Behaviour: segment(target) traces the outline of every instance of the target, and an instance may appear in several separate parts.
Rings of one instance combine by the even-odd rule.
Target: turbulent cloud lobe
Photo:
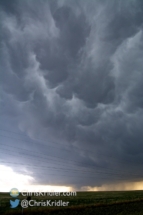
[[[0,11],[1,21],[1,92],[2,96],[1,101],[2,110],[1,115],[2,121],[0,126],[15,133],[11,138],[16,138],[18,134],[26,136],[20,136],[20,140],[15,142],[2,137],[7,145],[20,148],[14,151],[20,153],[27,149],[32,152],[34,148],[39,155],[37,162],[33,151],[29,158],[32,166],[36,161],[40,166],[43,162],[49,163],[53,170],[49,169],[42,180],[38,173],[31,165],[30,168],[39,183],[54,183],[78,186],[93,186],[115,182],[119,180],[140,180],[143,176],[141,172],[143,162],[142,157],[143,147],[142,143],[143,135],[142,131],[143,123],[143,48],[142,42],[143,38],[143,5],[142,1],[95,1],[90,2],[76,1],[44,1],[1,1]],[[28,163],[26,158],[27,152],[24,156],[15,160],[24,162],[26,167]],[[57,180],[51,175],[56,172],[60,170]],[[67,170],[69,174],[65,177],[63,176]],[[10,162],[14,169],[18,169]]]

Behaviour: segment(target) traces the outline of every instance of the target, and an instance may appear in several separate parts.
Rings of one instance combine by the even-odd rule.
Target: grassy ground
[[[45,201],[51,199],[52,201],[59,200],[67,201],[69,202],[69,206],[65,207],[31,207],[24,209],[23,210],[23,214],[26,215],[32,215],[30,214],[39,215],[44,215],[48,214],[53,215],[62,215],[66,214],[71,215],[83,215],[87,214],[88,215],[92,214],[105,215],[143,215],[143,191],[117,191],[113,192],[77,192],[77,196],[65,197],[55,197],[57,196],[51,197],[47,196],[43,197],[38,197],[32,196],[31,198],[32,200],[41,201],[41,200]],[[22,214],[22,209],[20,205],[16,208],[11,209],[9,201],[14,199],[15,198],[10,197],[9,193],[0,193],[0,214],[4,215],[7,214],[7,215]],[[23,199],[25,199],[21,194],[18,198],[22,200]]]

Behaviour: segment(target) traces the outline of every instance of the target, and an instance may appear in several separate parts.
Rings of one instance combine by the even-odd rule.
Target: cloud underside
[[[141,172],[143,161],[143,146],[142,142],[143,136],[143,47],[142,43],[143,39],[143,4],[141,0],[102,1],[34,1],[1,1],[0,13],[1,19],[1,63],[0,67],[1,73],[1,107],[2,126],[16,132],[11,139],[1,137],[4,143],[11,146],[7,154],[2,155],[3,160],[9,160],[14,168],[18,171],[18,167],[14,166],[14,162],[22,163],[32,172],[39,183],[45,184],[50,183],[61,185],[86,186],[100,186],[104,183],[110,183],[122,180],[130,181],[134,180],[139,181],[143,176]],[[13,140],[19,132],[27,135],[22,143],[22,135],[17,141]],[[14,157],[14,151],[21,153],[21,157]]]

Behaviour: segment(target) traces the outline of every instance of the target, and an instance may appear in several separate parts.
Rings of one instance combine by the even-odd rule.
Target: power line
[[[38,157],[39,158],[40,157],[41,158],[40,156],[36,156],[36,155],[28,155],[26,154],[26,156],[30,156],[30,159],[31,159],[31,156],[33,156],[33,157]],[[99,167],[99,166],[97,168],[103,168],[103,169],[106,168],[106,169],[110,169],[111,170],[110,168],[107,167],[101,167],[101,166]],[[6,138],[14,138],[14,139],[18,139],[14,137],[8,137],[8,136],[0,135],[6,137]],[[59,161],[55,161],[53,158],[50,158],[50,159],[48,158],[49,160],[54,160],[54,162],[58,162],[59,165]],[[68,162],[69,162],[68,165],[69,165],[70,162],[69,161],[72,161],[72,164],[73,164],[73,162],[75,163],[75,160],[74,161],[73,160],[68,160]],[[65,163],[65,159],[58,157],[58,159],[60,159],[60,160],[64,160]],[[77,164],[80,164],[80,163],[83,164],[82,162],[79,162],[79,161],[76,163],[76,166]],[[29,142],[29,141],[21,140],[20,138],[19,140],[23,141],[23,142]],[[13,146],[9,146],[9,145],[6,146],[14,148]],[[30,152],[32,152],[32,153],[37,153],[33,151],[30,151]],[[46,158],[43,158],[43,156],[42,156],[42,159],[45,159],[47,161]],[[8,150],[8,149],[4,149],[4,150]],[[40,161],[45,162],[43,160]],[[0,130],[3,130],[3,129],[0,129]],[[48,146],[44,144],[45,146]],[[53,147],[53,146],[50,146],[50,147]],[[15,148],[18,148],[18,147],[15,147]],[[26,150],[26,149],[23,149],[23,150]],[[57,159],[57,156],[56,156],[56,159]],[[15,131],[14,133],[16,133]],[[39,144],[41,144],[40,142]],[[55,146],[54,148],[56,148]],[[21,150],[21,148],[19,148]],[[12,151],[11,149],[10,151]],[[29,150],[27,150],[29,152]],[[43,153],[41,153],[43,155]],[[84,167],[85,169],[86,167]],[[118,161],[116,160],[116,161]],[[67,165],[66,166],[67,167]],[[13,132],[12,133],[13,133]],[[24,136],[25,136],[25,135]],[[32,142],[33,143],[33,142]],[[3,145],[4,145],[4,144]],[[5,144],[6,145],[6,144]],[[48,147],[49,147],[49,146]],[[60,149],[61,149],[61,148]],[[39,153],[38,153],[39,154]],[[46,155],[47,156],[47,155]],[[36,160],[37,160],[37,159]],[[39,160],[38,160],[39,161]],[[61,162],[61,161],[60,161]],[[67,161],[66,161],[67,162]],[[119,162],[118,162],[119,163]],[[63,165],[63,164],[62,164]],[[93,167],[93,166],[92,166]],[[81,168],[81,167],[80,167]],[[82,167],[83,168],[83,167]],[[113,168],[112,168],[113,169]],[[127,172],[126,173],[127,173]],[[130,174],[130,173],[129,173]]]
[[[25,156],[30,156],[31,159],[31,156],[41,158],[40,156],[34,155],[33,156],[33,151],[28,150],[24,149],[23,150],[29,151],[27,152],[32,152],[32,155],[25,154],[27,155]],[[103,168],[104,170],[104,168],[112,170],[110,168],[106,167],[96,166],[96,168]],[[5,145],[9,147],[16,148],[16,149],[19,147],[16,147],[10,146],[6,144],[1,144],[5,146]],[[42,160],[43,159],[45,159],[46,161],[48,160],[42,156],[42,157],[43,158],[38,160],[39,161],[45,162]],[[48,157],[49,160],[53,160],[54,162],[58,162],[59,165],[59,161],[57,161],[52,158],[49,159]],[[81,162],[77,162],[76,165],[82,163],[80,164],[84,164]],[[10,150],[6,148],[7,149],[3,148],[2,149],[11,151],[13,150]],[[64,160],[65,163],[65,159],[59,158],[58,156],[58,159],[60,159]],[[70,162],[70,166],[72,164],[73,166],[73,163]],[[71,160],[69,161],[71,161],[75,163],[75,161]],[[20,148],[19,148],[20,150],[22,149]],[[34,153],[36,153],[35,151]],[[81,169],[81,166],[80,167]]]
[[[71,170],[69,171],[77,171],[79,173],[80,170],[81,172],[81,169],[72,169],[68,168],[64,169],[66,168],[53,167],[49,166],[51,167],[45,166],[41,166],[41,164],[39,168],[44,167],[44,168],[55,169],[59,170],[59,169],[67,171]],[[109,175],[107,174],[114,175],[126,176],[126,175],[119,173],[121,174],[117,173],[109,172],[104,172],[95,170],[94,171],[96,171],[96,173],[97,174],[105,174]],[[93,172],[93,170],[92,171],[86,170],[82,170],[82,172],[89,173],[93,173],[94,175],[95,172]],[[140,175],[130,174],[128,175],[133,176],[138,176]],[[15,163],[18,164],[24,165],[26,164],[19,163]],[[28,166],[35,166],[33,165],[29,165],[28,163]],[[5,153],[8,154],[10,155],[10,153]],[[13,162],[8,162],[11,163]],[[11,149],[10,151],[12,151]]]
[[[66,150],[69,152],[69,148],[68,151],[67,149],[63,148],[65,149],[62,148],[62,149],[59,147],[56,146],[58,145],[60,145],[56,142],[52,141],[48,141],[50,143],[56,144],[57,145],[55,146],[47,145],[47,143],[47,141],[43,141],[44,140],[36,138],[32,141],[41,141],[37,143],[39,144],[43,144],[41,145],[47,146],[53,148],[60,149],[60,150],[65,150],[66,152]],[[12,131],[5,129],[0,128],[1,131],[9,132],[12,133],[23,136],[27,137],[28,136],[24,134],[20,134],[17,132]],[[27,141],[20,139],[18,139],[14,137],[5,136],[0,134],[0,136],[2,136],[8,138],[13,138],[19,140],[23,141],[21,142],[25,142],[29,143],[28,142],[36,144],[34,143],[36,142]],[[83,148],[79,150],[85,151],[90,153],[93,153],[93,151],[87,149],[83,149]],[[101,154],[103,153],[96,152],[96,154],[104,156],[108,156],[105,154]],[[114,159],[118,158],[113,156],[113,155],[111,156],[110,154],[110,158]],[[124,158],[124,160],[128,161],[130,160],[128,160]],[[80,148],[75,148],[78,149]],[[45,142],[46,144],[44,144]],[[65,148],[65,145],[64,146]]]
[[[41,157],[40,158],[42,157],[34,155],[32,155],[34,154],[32,153],[37,154],[37,152],[25,149],[19,148],[20,147],[11,146],[7,144],[2,144],[1,142],[1,145],[8,146],[9,147],[18,149],[30,152],[33,154],[29,156]],[[50,159],[50,160],[54,160],[54,161],[59,163],[59,160],[58,159],[62,160],[64,161],[61,161],[65,163],[65,159],[61,158],[56,156],[57,157],[51,158]],[[49,157],[53,157],[54,156],[50,156],[46,154],[40,153],[38,151],[38,155],[41,154],[43,159],[46,159],[48,157],[49,160]],[[83,163],[78,161],[76,163],[75,160],[68,160],[69,164],[72,164],[73,166],[73,162],[74,164],[75,162],[77,167],[77,164],[82,164],[83,166]],[[98,168],[103,168],[105,167],[98,166]],[[43,155],[46,155],[46,157],[43,157]],[[4,148],[6,151],[7,149],[6,147],[6,149]],[[107,166],[106,168],[108,168]],[[55,160],[56,159],[58,160]]]
[[[51,174],[48,174],[48,176],[54,176],[52,175],[57,176],[69,176],[71,179],[71,177],[76,178],[77,176],[77,174],[75,177],[72,173],[72,175],[67,174],[69,175],[65,174],[59,174],[61,175],[57,174],[59,175],[53,173],[49,173]],[[99,178],[96,177],[98,176],[94,177],[87,175],[83,176],[85,177],[78,175],[78,178],[80,178],[80,182],[82,178],[83,179],[86,179],[84,178],[89,179],[94,178],[95,179],[95,183],[97,178],[99,182]],[[114,182],[117,181],[122,182],[120,181],[124,182],[122,181],[126,182],[125,181],[129,182],[129,180],[128,179],[120,178],[121,179],[117,178],[111,178],[115,180],[114,181]],[[133,182],[134,180],[136,182],[138,179],[138,181],[143,179],[143,178],[138,178],[137,180],[137,178],[135,179],[130,180]],[[110,178],[105,177],[101,177],[100,175],[100,179],[104,179],[109,180]],[[9,170],[0,170],[4,172],[9,172]],[[22,171],[18,171],[18,173],[24,173]],[[34,184],[38,184],[33,182],[32,181],[32,185]],[[38,169],[35,167],[33,167],[33,169]],[[26,174],[28,174],[27,172]],[[57,177],[56,179],[58,179]]]
[[[23,142],[28,143],[37,144],[34,142],[28,141],[16,138],[17,137],[11,137],[3,135],[0,134],[0,136],[8,138],[13,139],[19,140]],[[48,146],[50,145],[46,145],[40,142],[41,143],[37,143],[40,145],[41,144],[47,147],[50,147],[56,149],[58,148],[63,151],[64,150],[66,149],[60,149],[62,148],[51,146],[52,145]],[[102,154],[98,152],[95,153],[101,156],[105,156],[104,157],[108,155],[104,154]],[[117,160],[117,157],[110,156],[110,160],[112,157],[112,159]],[[93,151],[87,150],[86,149],[86,154],[88,152],[93,153]],[[124,162],[120,161],[121,163],[126,164]],[[125,159],[123,160],[130,161],[126,159]],[[68,151],[69,153],[72,151]],[[82,150],[83,152],[83,149]]]
[[[35,167],[35,165],[26,165],[29,166],[34,166],[33,169],[39,169],[40,167],[40,171],[42,169],[46,169],[44,168],[48,169],[52,169],[52,166],[51,168],[49,167],[43,166]],[[114,176],[120,175],[121,177],[121,174],[114,174],[102,172],[96,172],[97,175],[102,174],[100,173],[105,174],[111,176],[112,175],[116,175]],[[25,165],[21,163],[9,162],[1,162],[4,163],[10,163],[20,165]],[[88,177],[92,178],[90,177],[95,178],[96,176],[91,175],[89,176],[88,174]],[[70,173],[72,172],[68,169],[64,172],[70,172]],[[58,167],[56,171],[56,172],[59,171],[61,172]],[[57,175],[59,176],[62,174],[58,175],[60,174]],[[68,176],[70,176],[69,173]],[[108,177],[104,178],[107,179],[107,178]],[[135,174],[134,176],[136,176]],[[139,175],[138,177],[140,177]],[[101,176],[100,178],[102,178]],[[73,176],[73,173],[72,174]],[[79,175],[78,176],[79,178]]]
[[[52,163],[56,162],[56,166],[58,162],[58,166],[59,165],[61,161],[53,160],[55,159],[51,158],[49,159],[48,157],[48,160],[52,160]],[[38,159],[38,161],[41,161],[45,163],[46,162],[42,160],[46,160],[47,162],[47,158],[46,157],[42,157],[42,159]],[[33,154],[31,155],[26,154],[26,156],[30,156],[30,160],[31,158],[31,156],[41,158],[40,156],[34,155]],[[103,168],[111,170],[111,168],[106,167],[102,167],[96,166],[96,168],[100,168],[105,169]],[[16,151],[14,151],[6,148],[2,148],[2,149],[14,152]],[[75,167],[75,164],[74,166],[73,163],[70,163],[70,166],[68,163],[68,166]],[[26,151],[34,153],[33,152],[33,151],[26,150]],[[83,168],[87,168],[85,167],[81,167],[80,165],[80,169]],[[12,146],[8,146],[10,147],[14,148]],[[14,147],[15,148],[17,149],[17,147]],[[21,154],[23,155],[22,152]],[[67,163],[66,166],[67,168]],[[20,147],[19,149],[21,149]],[[36,159],[37,161],[37,158]],[[65,160],[64,161],[65,163]],[[62,165],[63,167],[63,164]],[[77,167],[77,164],[76,166]],[[127,171],[126,172],[127,174]]]

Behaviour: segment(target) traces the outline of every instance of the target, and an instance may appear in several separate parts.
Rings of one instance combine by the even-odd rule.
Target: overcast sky
[[[28,0],[20,1],[0,0],[0,59],[1,83],[0,90],[1,96],[0,101],[1,105],[0,112],[0,158],[1,164],[11,168],[17,173],[27,174],[35,179],[35,183],[43,185],[61,185],[75,187],[79,189],[84,186],[94,187],[110,183],[139,181],[143,180],[143,59],[143,0],[137,0],[67,0]]]

